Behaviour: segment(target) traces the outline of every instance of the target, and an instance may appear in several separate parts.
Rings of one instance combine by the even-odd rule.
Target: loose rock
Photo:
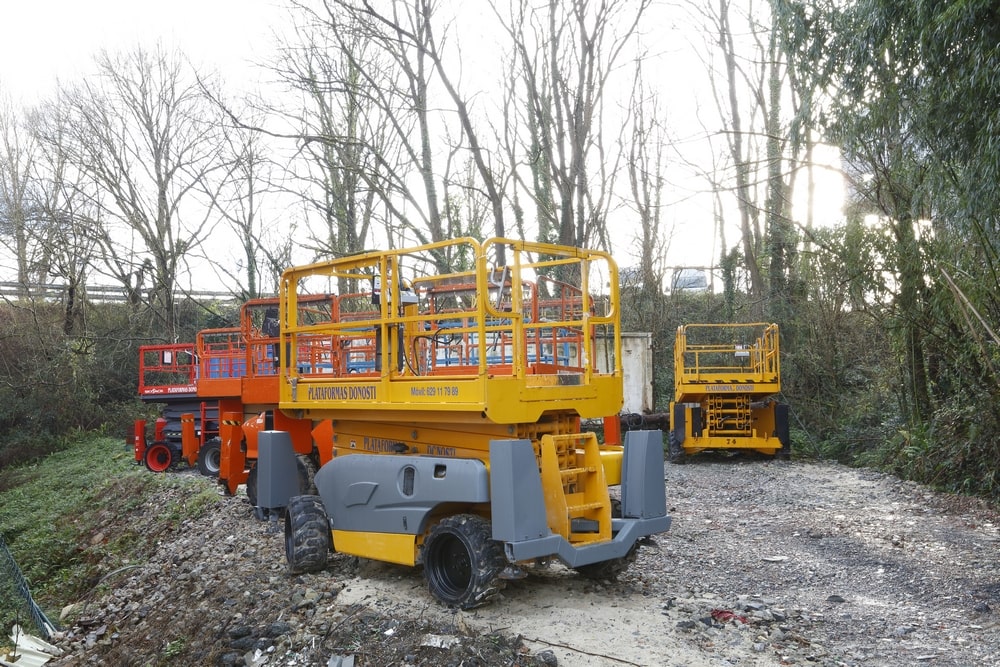
[[[592,583],[559,565],[523,568],[528,576],[510,581],[501,599],[471,612],[455,612],[433,601],[419,570],[332,554],[324,571],[295,577],[285,573],[283,536],[255,519],[244,497],[223,498],[203,516],[185,518],[158,535],[158,546],[80,601],[65,600],[64,632],[54,642],[68,652],[52,666],[145,664],[170,652],[174,664],[327,666],[334,657],[351,657],[356,665],[479,665],[612,667],[623,665],[787,665],[907,667],[916,663],[953,666],[990,664],[1000,652],[1000,635],[992,608],[1000,603],[999,514],[985,503],[935,492],[884,474],[825,463],[791,462],[697,455],[681,466],[664,465],[672,530],[640,548],[636,562],[616,581]],[[152,499],[144,511],[153,513],[172,498]],[[428,635],[450,639],[437,646],[424,645]],[[144,517],[120,516],[117,530]],[[86,539],[85,550],[105,542]],[[121,563],[108,563],[107,573],[121,567]]]

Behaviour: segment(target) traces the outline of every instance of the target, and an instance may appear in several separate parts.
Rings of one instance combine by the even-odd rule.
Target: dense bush
[[[44,301],[22,300],[0,305],[0,469],[20,461],[34,460],[60,448],[68,436],[76,432],[101,432],[121,439],[133,420],[149,410],[137,400],[138,348],[143,344],[169,342],[161,333],[154,329],[150,318],[126,304],[101,303],[77,305],[68,327],[62,304]],[[186,301],[179,304],[180,339],[193,341],[197,331],[209,327],[232,326],[238,323],[238,308],[230,304],[208,304]]]

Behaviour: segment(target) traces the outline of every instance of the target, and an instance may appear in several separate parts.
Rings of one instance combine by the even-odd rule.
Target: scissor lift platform
[[[536,423],[547,413],[572,414],[585,418],[598,418],[619,412],[622,400],[620,369],[613,363],[606,374],[596,371],[596,335],[613,336],[619,350],[616,267],[605,253],[549,245],[494,239],[482,244],[470,239],[457,239],[414,249],[378,251],[292,269],[283,276],[281,346],[293,356],[282,368],[280,408],[286,412],[315,419],[439,422],[488,425]],[[297,318],[297,303],[312,291],[339,287],[358,296],[355,306],[343,301],[336,320],[304,323]],[[438,272],[435,256],[468,256],[468,271]],[[612,292],[602,297],[592,296],[590,280],[598,274]],[[489,270],[486,262],[501,249],[508,263],[504,270]]]
[[[674,350],[675,398],[670,407],[669,460],[681,464],[687,455],[706,450],[750,450],[786,458],[790,452],[788,406],[777,402],[774,396],[781,392],[778,324],[750,323],[746,324],[689,324],[678,327]]]

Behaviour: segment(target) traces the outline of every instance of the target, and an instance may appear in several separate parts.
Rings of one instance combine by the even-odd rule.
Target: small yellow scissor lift
[[[746,324],[689,324],[678,327],[674,350],[675,398],[670,407],[671,427],[668,437],[668,456],[671,463],[682,463],[687,455],[706,450],[749,450],[788,459],[790,448],[788,407],[772,398],[780,392],[779,333],[777,324],[751,323]]]
[[[406,565],[422,564],[431,594],[450,606],[470,608],[488,601],[502,586],[505,577],[522,575],[521,565],[555,559],[587,576],[612,577],[633,559],[640,540],[669,528],[663,483],[662,435],[659,431],[631,432],[623,447],[600,445],[594,433],[580,431],[581,420],[617,414],[623,404],[617,268],[609,254],[577,248],[502,239],[484,241],[462,238],[405,249],[370,252],[286,270],[281,285],[279,410],[293,419],[310,421],[323,465],[314,478],[318,495],[291,495],[285,514],[286,557],[293,573],[323,568],[331,551]],[[298,302],[315,292],[341,292],[338,313],[327,321],[301,320]],[[260,495],[291,477],[292,464],[271,458],[271,436],[263,434],[268,452],[260,455]],[[608,490],[620,485],[620,502]]]

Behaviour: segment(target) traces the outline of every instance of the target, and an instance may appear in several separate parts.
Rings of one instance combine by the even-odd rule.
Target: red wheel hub
[[[169,468],[172,462],[172,454],[169,447],[162,443],[155,443],[148,447],[146,452],[145,461],[147,468],[154,472],[164,472]]]

